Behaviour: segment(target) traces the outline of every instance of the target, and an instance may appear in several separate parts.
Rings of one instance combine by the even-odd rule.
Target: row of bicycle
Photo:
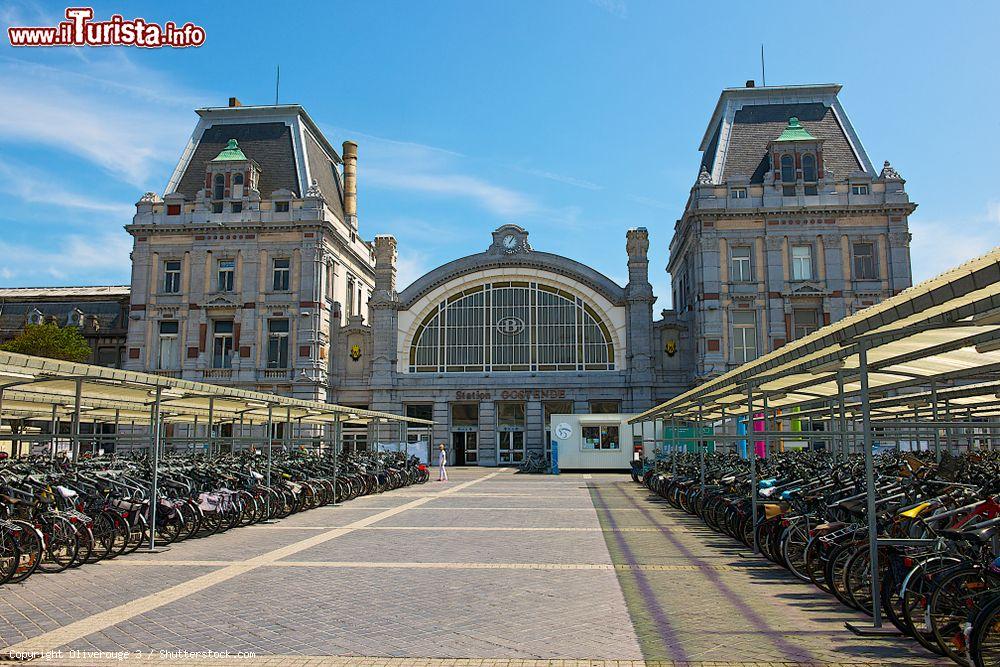
[[[200,455],[167,455],[158,466],[156,502],[151,504],[152,469],[146,457],[100,457],[81,461],[77,466],[65,460],[32,459],[6,460],[0,463],[0,584],[22,582],[35,572],[54,573],[134,552],[144,545],[161,546],[183,540],[208,536],[361,496],[428,481],[427,467],[402,454],[361,452],[334,458],[300,453],[275,454],[270,466],[270,485],[267,465],[259,454],[248,453],[207,458]]]
[[[1000,658],[1000,456],[990,451],[937,460],[933,454],[885,453],[875,458],[875,512],[878,540],[879,610],[895,627],[933,653],[964,665],[998,667]],[[676,507],[701,518],[711,528],[758,549],[763,555],[847,606],[873,616],[875,610],[869,534],[867,486],[862,457],[836,458],[821,452],[795,452],[756,459],[753,472],[749,461],[727,454],[705,454],[681,454],[675,459],[649,463],[635,475],[651,490]],[[758,493],[755,523],[752,492]]]

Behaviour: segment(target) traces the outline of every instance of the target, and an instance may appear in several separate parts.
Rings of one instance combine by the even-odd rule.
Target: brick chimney
[[[343,166],[345,222],[357,229],[358,225],[357,218],[357,167],[358,147],[355,142],[348,140],[343,143]]]

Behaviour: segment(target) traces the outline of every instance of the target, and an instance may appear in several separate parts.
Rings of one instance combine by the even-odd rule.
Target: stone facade
[[[126,231],[133,236],[131,299],[123,348],[126,368],[434,419],[432,443],[446,443],[452,463],[503,465],[546,450],[548,413],[640,412],[702,381],[907,288],[911,283],[907,218],[914,211],[899,173],[887,163],[876,173],[837,97],[839,85],[729,89],[723,91],[703,139],[701,167],[681,219],[675,225],[667,269],[672,279],[674,309],[652,314],[656,298],[649,281],[649,237],[645,228],[628,229],[624,238],[628,280],[625,286],[572,259],[533,248],[526,229],[508,223],[482,240],[486,250],[447,262],[399,291],[397,284],[397,241],[391,236],[360,238],[357,207],[358,146],[348,140],[339,154],[299,105],[205,108],[163,194],[144,194]],[[423,430],[402,434],[396,426],[344,427],[348,446],[428,437]],[[23,326],[29,296],[0,293],[0,314]],[[41,317],[62,317],[69,301],[56,299],[55,311],[40,309]]]
[[[345,141],[342,159],[300,106],[244,107],[199,109],[200,120],[162,197],[148,192],[137,204],[137,212],[127,231],[133,236],[131,305],[126,368],[178,377],[234,385],[318,400],[328,399],[329,374],[339,361],[330,359],[331,329],[361,321],[367,314],[367,302],[374,286],[374,252],[358,234],[355,184],[357,145]]]
[[[910,202],[899,173],[886,162],[881,172],[876,172],[837,97],[840,85],[727,89],[723,91],[701,145],[703,156],[700,172],[671,242],[668,269],[672,279],[674,305],[691,364],[692,383],[721,373],[911,286],[908,217],[917,206]]]
[[[349,322],[333,334],[335,365],[331,401],[434,418],[433,443],[446,443],[452,462],[485,465],[515,463],[529,451],[546,451],[546,412],[638,412],[683,390],[684,375],[663,343],[667,336],[677,336],[676,323],[652,320],[653,293],[648,278],[648,232],[644,229],[628,230],[625,243],[630,282],[623,288],[601,274],[571,259],[532,249],[525,228],[506,224],[495,231],[486,251],[457,259],[429,272],[399,293],[396,288],[396,240],[390,236],[375,237],[375,289],[370,303],[371,323]],[[591,319],[612,350],[592,358],[571,360],[578,339],[545,348],[532,342],[548,335],[545,322],[575,308]],[[379,440],[398,440],[395,426],[370,435]],[[523,365],[504,357],[508,348],[524,350]],[[509,293],[526,294],[524,309],[505,300]],[[519,318],[522,331],[501,331]],[[428,331],[438,331],[432,335],[432,351],[424,343]],[[419,357],[440,354],[431,363]],[[546,357],[567,362],[546,364]]]

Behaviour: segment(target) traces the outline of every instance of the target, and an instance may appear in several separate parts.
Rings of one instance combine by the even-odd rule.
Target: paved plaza
[[[844,628],[845,621],[863,620],[771,564],[741,557],[738,546],[669,507],[622,475],[525,476],[508,470],[455,469],[449,482],[427,484],[302,513],[282,521],[179,544],[162,553],[133,555],[52,576],[32,576],[23,584],[0,588],[0,638],[9,657],[34,657],[32,663],[95,665],[135,662],[177,665],[514,665],[797,664],[933,664],[927,655],[904,640],[859,638]]]

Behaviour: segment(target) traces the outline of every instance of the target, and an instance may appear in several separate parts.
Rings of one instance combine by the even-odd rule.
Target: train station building
[[[358,212],[359,148],[350,140],[336,148],[301,106],[243,106],[234,97],[226,107],[204,108],[163,193],[145,193],[127,230],[134,239],[126,337],[119,354],[125,368],[181,379],[220,384],[434,420],[433,444],[446,443],[453,464],[514,465],[531,452],[547,451],[549,414],[637,413],[858,310],[890,297],[910,285],[908,216],[914,211],[900,174],[887,163],[877,172],[838,98],[839,85],[756,87],[723,90],[705,131],[689,197],[679,211],[669,248],[651,248],[646,228],[606,231],[608,247],[618,247],[629,278],[624,286],[573,258],[532,246],[529,230],[513,222],[471,236],[470,254],[451,260],[405,286],[397,285],[397,240],[388,235],[366,240]],[[344,430],[347,447],[368,447],[374,441],[427,437],[370,426]],[[673,293],[669,310],[649,282],[651,252],[655,269],[670,272]],[[19,302],[16,311],[30,317],[32,305]]]

